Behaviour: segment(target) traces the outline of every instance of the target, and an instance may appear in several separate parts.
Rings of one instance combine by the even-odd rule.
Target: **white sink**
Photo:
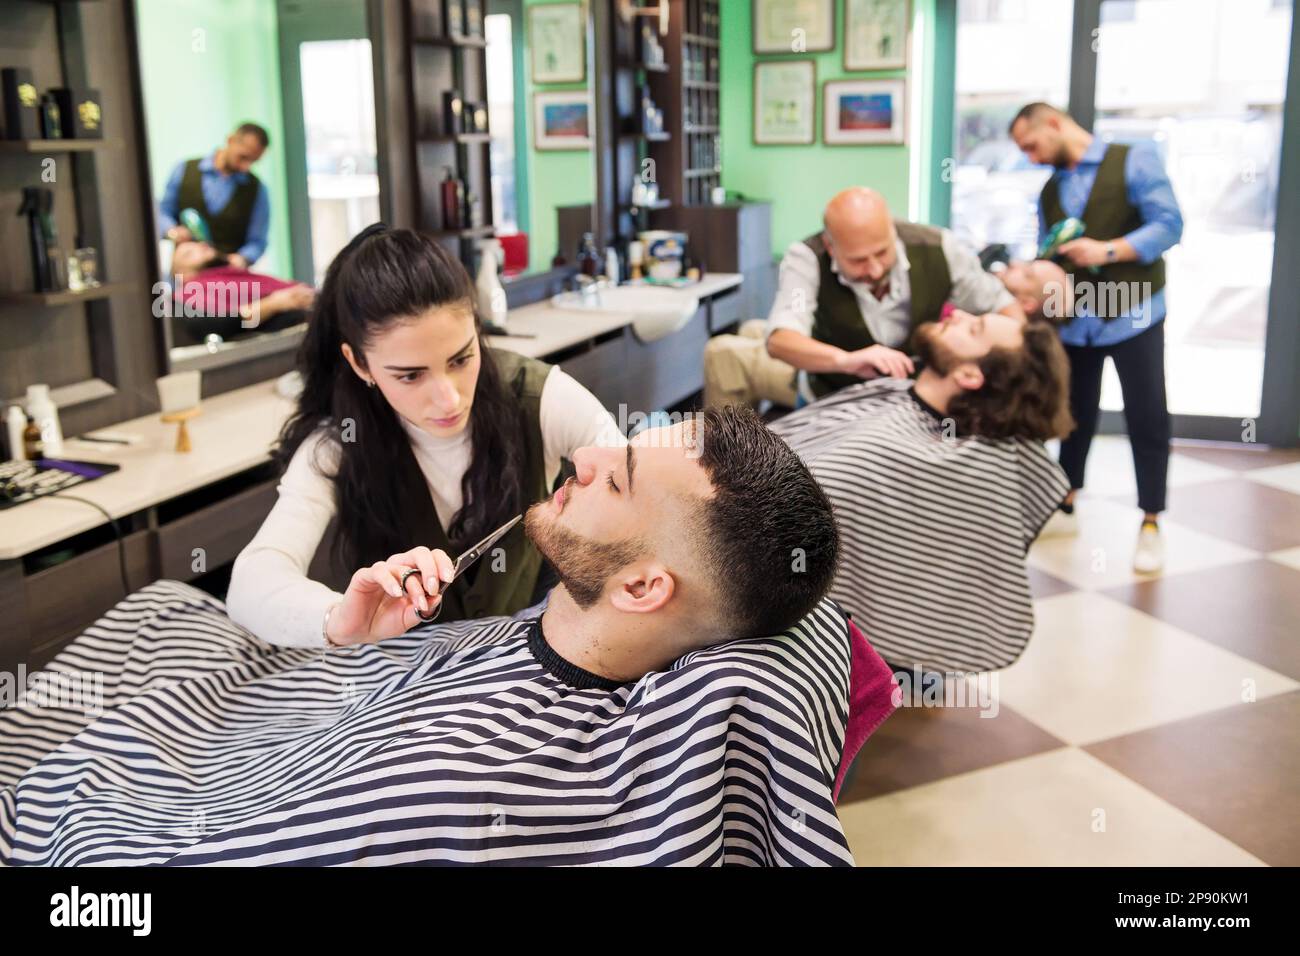
[[[676,332],[687,324],[699,308],[699,298],[683,290],[655,286],[632,285],[601,288],[597,294],[585,299],[578,292],[565,292],[552,297],[550,301],[553,307],[581,311],[592,311],[628,315],[634,332],[642,341],[651,342]]]

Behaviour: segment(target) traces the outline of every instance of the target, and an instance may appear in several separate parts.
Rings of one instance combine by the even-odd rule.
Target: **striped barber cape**
[[[826,600],[798,626],[775,638],[731,642],[687,655],[670,668],[612,690],[576,690],[547,671],[530,642],[539,614],[428,625],[390,641],[329,652],[271,647],[229,621],[221,602],[186,585],[163,580],[128,597],[57,656],[43,676],[95,675],[103,699],[40,693],[0,712],[0,864],[613,864],[852,864],[831,796],[844,744],[850,674],[850,638],[843,612]]]
[[[772,427],[801,456],[832,501],[842,538],[840,560],[830,595],[852,615],[882,657],[896,667],[946,672],[974,672],[1004,668],[1018,659],[1033,631],[1033,608],[1025,561],[1026,551],[1068,491],[1068,480],[1040,441],[1020,439],[991,440],[970,436],[953,438],[941,415],[916,397],[908,380],[881,378],[836,392],[775,422]]]

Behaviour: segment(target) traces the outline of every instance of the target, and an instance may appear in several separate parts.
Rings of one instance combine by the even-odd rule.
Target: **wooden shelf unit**
[[[78,153],[120,148],[122,144],[121,139],[52,139],[6,140],[0,139],[0,152],[9,153],[41,154],[54,153]]]
[[[471,270],[476,256],[474,241],[494,235],[490,177],[491,132],[448,132],[443,93],[458,90],[464,103],[487,103],[486,40],[483,36],[448,32],[444,20],[445,0],[405,0],[410,57],[411,124],[415,157],[417,222],[419,230],[446,244]],[[479,209],[478,224],[462,221],[449,229],[441,197],[441,185],[447,169],[464,182],[468,196],[477,198]],[[488,0],[457,0],[467,12],[474,7],[481,30]]]
[[[20,291],[0,292],[0,305],[22,305],[46,307],[76,304],[104,299],[132,288],[131,283],[116,282],[104,283],[80,292],[70,291],[44,292],[24,292]]]
[[[134,397],[118,392],[135,374],[136,357],[124,354],[141,342],[134,317],[127,318],[136,301],[112,300],[120,293],[147,291],[150,284],[121,243],[121,223],[133,218],[134,208],[125,214],[115,206],[124,152],[134,161],[135,105],[122,102],[123,85],[110,65],[122,54],[118,33],[99,27],[109,3],[51,2],[32,5],[23,15],[30,20],[13,36],[12,65],[40,49],[40,59],[48,68],[34,70],[42,85],[100,90],[107,125],[117,134],[95,139],[58,138],[0,139],[0,155],[31,157],[32,168],[19,159],[10,160],[2,189],[11,215],[19,206],[21,189],[30,186],[52,190],[58,234],[57,250],[64,260],[80,246],[95,248],[99,286],[80,292],[65,290],[36,291],[25,218],[10,233],[20,239],[3,249],[12,279],[24,287],[0,291],[0,323],[8,329],[14,351],[0,364],[1,394],[21,395],[28,383],[45,381],[65,392],[88,396],[81,404],[97,406],[91,410],[60,406],[65,428],[74,428],[86,414],[112,415],[115,409],[134,407]],[[51,325],[56,331],[34,341],[15,331],[15,323],[25,320]],[[57,163],[57,178],[48,180],[35,164]],[[31,311],[67,307],[66,315],[33,315]],[[139,363],[150,378],[157,376],[147,359]],[[6,16],[20,4],[0,3]],[[105,161],[111,161],[111,173],[105,173]]]
[[[615,13],[611,18],[612,34],[614,119],[621,132],[614,144],[615,196],[618,207],[614,236],[625,242],[638,232],[656,226],[672,227],[676,208],[710,202],[713,189],[721,184],[719,164],[720,100],[720,0],[661,0],[669,5],[668,34],[659,35],[655,17],[635,17],[630,24]],[[634,206],[630,193],[638,175],[652,168],[662,201],[645,207]],[[654,134],[641,133],[641,92],[648,88],[652,102],[664,112],[664,133]],[[648,69],[644,63],[641,30],[650,28],[664,49],[664,68]],[[648,6],[647,0],[640,0],[637,6]]]
[[[663,40],[671,68],[668,75],[654,80],[651,87],[665,109],[666,127],[674,132],[678,141],[654,152],[662,188],[686,207],[710,203],[712,190],[721,184],[720,155],[720,23],[722,4],[717,0],[670,0],[669,35]]]

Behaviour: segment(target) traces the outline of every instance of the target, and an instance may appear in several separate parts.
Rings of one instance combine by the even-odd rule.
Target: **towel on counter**
[[[269,647],[229,621],[219,601],[186,585],[163,581],[132,594],[65,649],[44,674],[98,674],[103,698],[86,714],[84,699],[29,699],[0,713],[0,864],[341,864],[452,863],[574,864],[852,864],[832,800],[844,750],[852,653],[845,614],[828,600],[783,636],[715,645],[615,690],[577,690],[550,674],[529,644],[538,619],[496,618],[424,626],[397,639],[330,652]]]
[[[779,420],[771,426],[803,460],[831,500],[841,534],[840,560],[830,596],[851,614],[882,657],[894,666],[946,672],[976,672],[1003,668],[1016,661],[1033,630],[1033,608],[1025,561],[1026,551],[1069,490],[1069,482],[1042,442],[1024,439],[993,440],[952,434],[951,423],[917,397],[909,380],[881,378],[835,392]]]

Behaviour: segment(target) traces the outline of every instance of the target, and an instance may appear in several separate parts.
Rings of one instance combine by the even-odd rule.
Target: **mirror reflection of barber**
[[[263,127],[254,123],[243,123],[228,136],[224,145],[207,156],[189,159],[178,164],[170,175],[160,202],[160,224],[163,237],[179,243],[201,239],[180,221],[183,209],[194,209],[203,217],[210,234],[209,243],[234,267],[247,269],[262,256],[267,246],[270,220],[270,203],[267,188],[250,169],[269,147],[269,135]]]

